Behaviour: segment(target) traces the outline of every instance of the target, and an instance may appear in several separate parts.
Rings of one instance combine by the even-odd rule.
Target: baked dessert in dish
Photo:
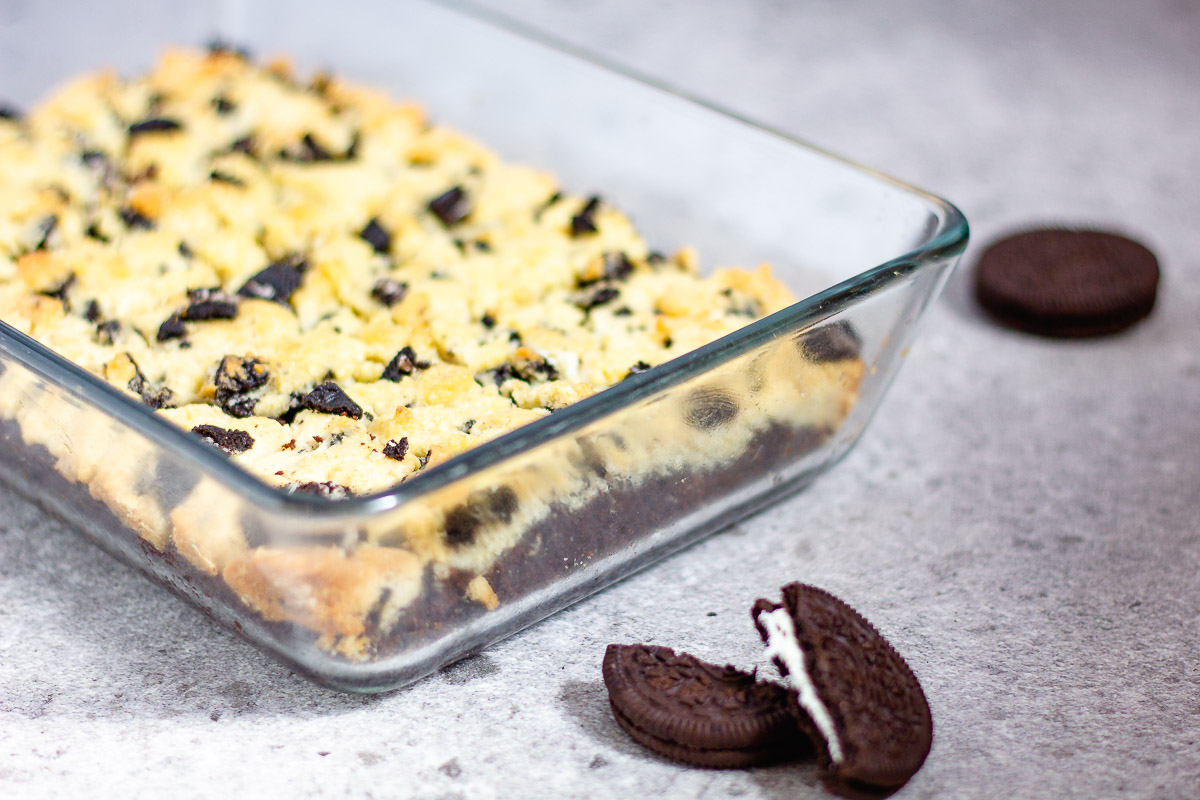
[[[237,52],[219,46],[207,52],[172,50],[144,77],[127,80],[105,73],[74,80],[27,114],[0,118],[0,318],[226,455],[253,478],[285,492],[318,495],[333,503],[390,489],[467,451],[695,349],[795,301],[766,267],[698,273],[698,256],[686,248],[666,256],[651,249],[627,217],[600,195],[572,194],[543,172],[505,162],[459,133],[428,123],[420,109],[326,75],[301,83],[282,61],[260,67]],[[267,535],[226,496],[228,488],[209,476],[163,479],[169,464],[135,436],[97,429],[96,410],[18,370],[0,374],[0,407],[8,442],[34,448],[59,477],[99,501],[152,552],[169,557],[267,623],[309,632],[325,650],[352,660],[375,658],[435,635],[452,620],[485,612],[543,587],[561,573],[625,547],[641,531],[677,518],[731,471],[768,474],[787,450],[820,442],[847,416],[864,371],[854,330],[837,323],[766,348],[746,367],[720,369],[649,408],[631,409],[619,423],[548,445],[549,453],[468,477],[371,525],[337,533]],[[661,502],[656,508],[634,507],[656,485]],[[57,426],[40,423],[51,407]]]

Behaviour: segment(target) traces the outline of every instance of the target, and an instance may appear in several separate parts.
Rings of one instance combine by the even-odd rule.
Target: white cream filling
[[[804,653],[797,638],[791,615],[785,607],[771,612],[765,612],[759,615],[759,622],[766,628],[768,635],[766,654],[768,658],[777,657],[788,670],[787,680],[798,693],[798,702],[813,721],[826,741],[830,758],[834,764],[840,764],[843,759],[842,747],[831,715],[827,707],[817,694],[805,667]]]

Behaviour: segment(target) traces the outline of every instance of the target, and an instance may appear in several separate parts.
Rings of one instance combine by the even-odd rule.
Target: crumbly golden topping
[[[794,300],[767,270],[724,269],[700,278],[690,250],[667,257],[651,252],[627,218],[601,198],[566,194],[548,174],[503,162],[474,142],[425,120],[420,109],[323,75],[305,86],[282,63],[260,68],[229,50],[168,52],[150,74],[130,81],[104,73],[70,83],[25,117],[0,118],[0,318],[142,400],[270,483],[336,497],[385,489],[428,467],[702,345]]]

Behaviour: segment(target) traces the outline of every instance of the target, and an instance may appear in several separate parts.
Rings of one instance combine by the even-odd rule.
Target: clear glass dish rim
[[[964,214],[949,201],[714,103],[571,46],[494,11],[456,0],[425,0],[553,50],[565,58],[586,62],[624,79],[698,107],[750,129],[839,162],[927,203],[941,220],[925,244],[846,279],[702,347],[472,449],[391,488],[372,494],[336,500],[285,491],[266,483],[184,429],[155,414],[154,410],[0,320],[0,352],[7,353],[56,385],[78,394],[81,399],[185,460],[262,511],[331,522],[382,515],[471,474],[493,467],[557,438],[579,430],[633,404],[699,376],[785,334],[797,332],[836,315],[859,300],[907,279],[917,272],[957,256],[964,250],[970,232]]]

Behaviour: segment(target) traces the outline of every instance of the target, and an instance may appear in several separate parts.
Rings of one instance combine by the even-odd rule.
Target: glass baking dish
[[[472,135],[507,159],[551,170],[573,193],[598,193],[632,217],[647,240],[667,250],[694,244],[704,266],[766,262],[802,301],[711,344],[454,458],[384,493],[337,501],[270,488],[203,442],[7,325],[0,324],[0,448],[4,481],[296,670],[330,688],[376,692],[401,686],[500,639],[807,484],[848,452],[880,402],[925,310],[936,297],[967,242],[967,223],[957,209],[939,198],[525,35],[473,11],[431,3],[374,4],[321,15],[316,3],[196,3],[176,17],[128,0],[86,10],[67,33],[48,5],[21,5],[0,28],[0,97],[30,104],[64,77],[108,63],[128,71],[145,69],[162,45],[205,42],[215,32],[262,55],[288,53],[301,70],[323,68],[425,105],[432,119]],[[72,32],[87,31],[86,48],[72,42]]]

